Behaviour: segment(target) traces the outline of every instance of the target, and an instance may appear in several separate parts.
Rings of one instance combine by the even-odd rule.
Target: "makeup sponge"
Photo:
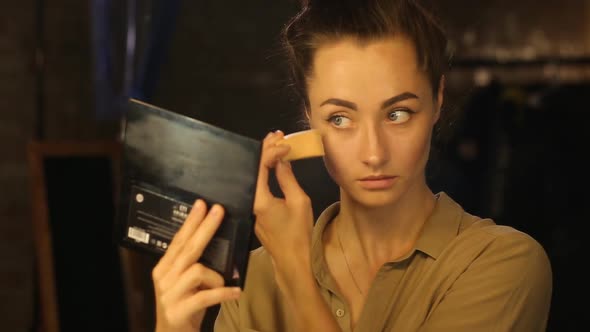
[[[310,129],[286,135],[283,140],[276,144],[288,144],[291,148],[288,154],[283,159],[284,161],[288,161],[323,156],[324,154],[324,149],[321,137],[318,131],[314,129]]]

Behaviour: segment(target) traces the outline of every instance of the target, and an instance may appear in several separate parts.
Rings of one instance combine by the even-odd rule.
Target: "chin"
[[[371,208],[377,208],[385,206],[394,205],[398,201],[401,196],[401,191],[397,188],[393,188],[389,190],[372,191],[366,190],[356,190],[353,192],[348,192],[347,195],[349,196],[350,200],[364,207]]]

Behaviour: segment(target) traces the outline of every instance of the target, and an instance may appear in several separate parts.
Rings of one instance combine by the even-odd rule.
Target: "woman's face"
[[[415,48],[409,40],[401,37],[381,39],[360,45],[354,38],[342,39],[321,45],[315,53],[313,72],[308,81],[308,92],[311,108],[308,114],[311,127],[320,131],[323,137],[325,152],[324,162],[331,176],[340,187],[342,194],[363,205],[375,207],[395,203],[405,192],[425,186],[424,173],[429,153],[432,128],[438,119],[442,95],[440,91],[437,99],[433,98],[431,86],[426,75],[418,66]]]

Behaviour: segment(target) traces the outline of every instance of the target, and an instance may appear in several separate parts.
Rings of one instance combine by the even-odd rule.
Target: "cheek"
[[[346,165],[354,165],[354,153],[350,153],[355,149],[353,140],[346,140],[345,138],[327,134],[328,135],[323,135],[323,141],[325,153],[324,158],[324,163],[328,172],[332,178],[337,184],[341,183],[340,179],[345,175],[347,169]]]
[[[425,126],[419,130],[413,131],[411,135],[401,135],[396,139],[395,150],[392,154],[392,163],[398,167],[406,174],[419,173],[423,171],[426,165],[429,155],[430,148],[431,132],[427,126]]]

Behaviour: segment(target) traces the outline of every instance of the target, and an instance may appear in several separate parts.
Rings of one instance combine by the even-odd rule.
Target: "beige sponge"
[[[314,129],[302,131],[286,135],[283,140],[278,142],[277,144],[286,144],[292,147],[289,152],[282,160],[288,161],[323,156],[324,154],[324,150],[321,136],[318,131]]]

